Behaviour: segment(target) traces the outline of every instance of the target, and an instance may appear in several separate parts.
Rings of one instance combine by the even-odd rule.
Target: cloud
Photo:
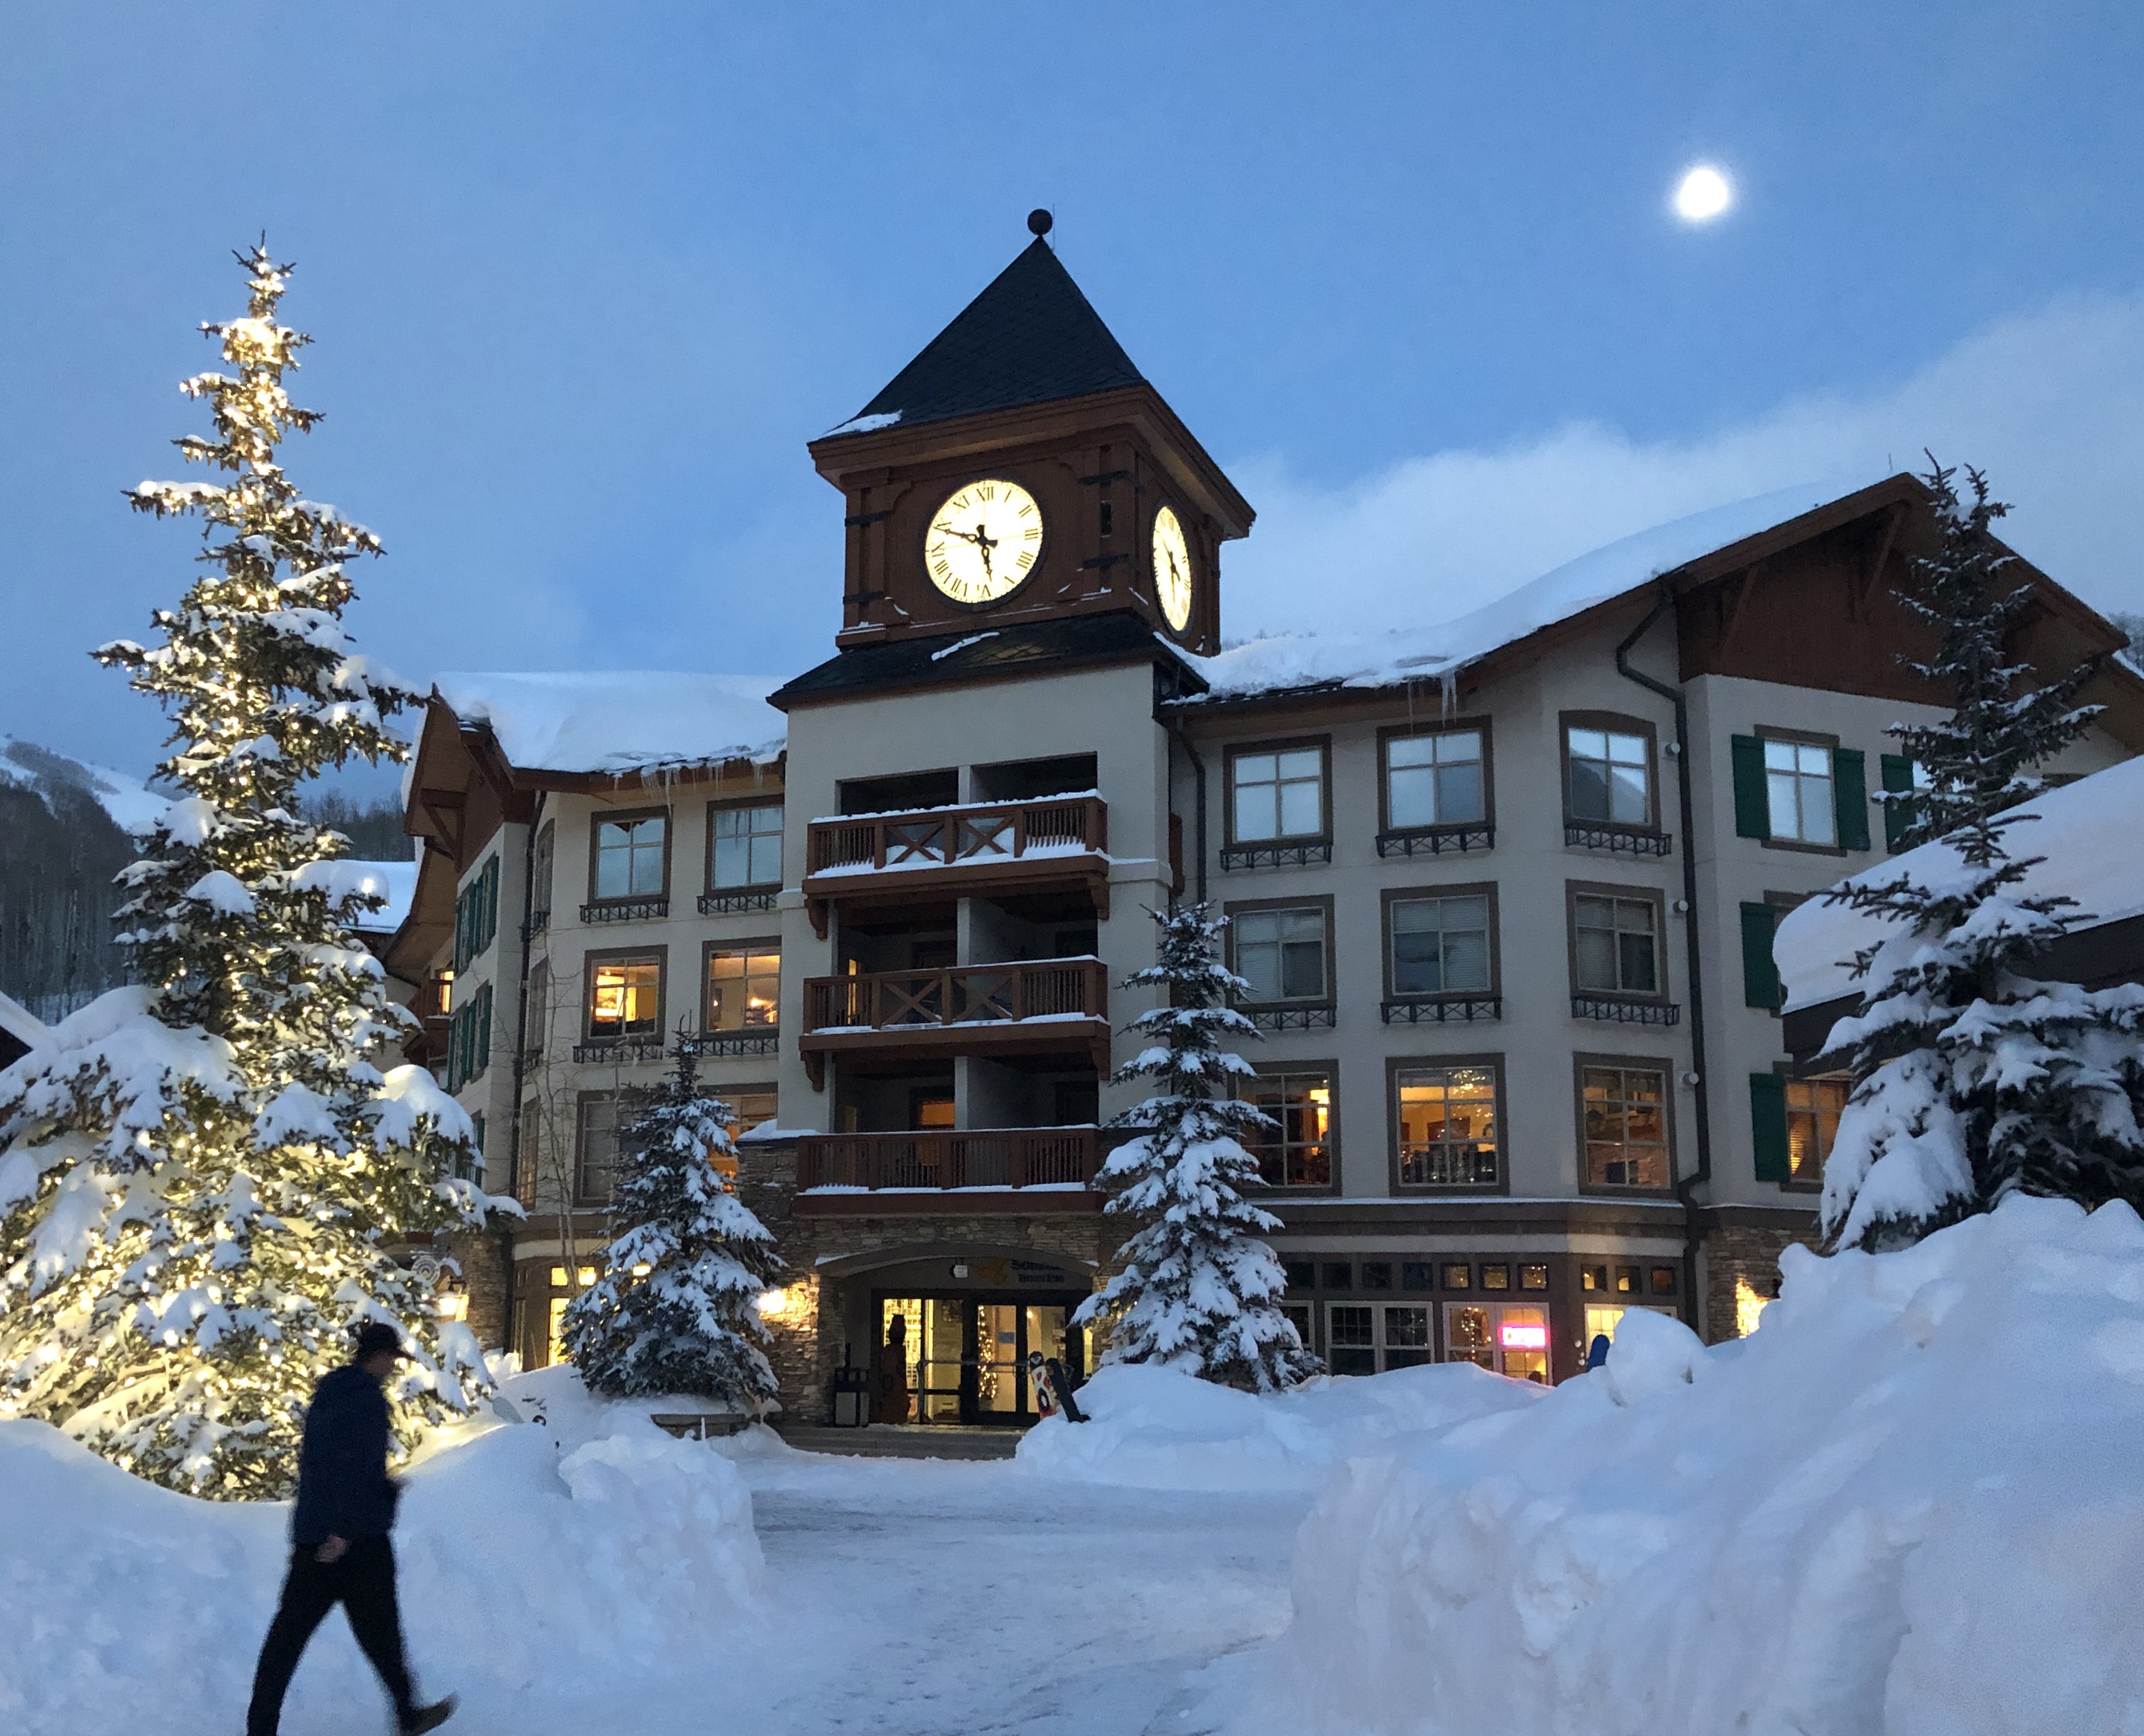
[[[2004,535],[2056,579],[2102,610],[2144,609],[2144,518],[2137,506],[2144,472],[2144,297],[2073,297],[1985,329],[1893,389],[1865,397],[1819,396],[1791,400],[1756,419],[1688,442],[1640,443],[1612,429],[1582,422],[1494,450],[1455,450],[1408,459],[1343,489],[1302,486],[1271,460],[1233,467],[1261,514],[1253,535],[1225,554],[1224,625],[1230,639],[1316,625],[1337,630],[1442,620],[1466,612],[1581,553],[1655,524],[1730,501],[1809,482],[1839,493],[1903,469],[1925,469],[1923,449],[1988,469],[1998,495],[2014,504]]]

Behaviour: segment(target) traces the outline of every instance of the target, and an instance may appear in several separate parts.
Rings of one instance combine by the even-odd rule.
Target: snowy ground
[[[1601,1371],[1547,1392],[1454,1364],[1251,1398],[1150,1368],[1105,1370],[1083,1392],[1095,1423],[1042,1425],[1010,1464],[871,1461],[800,1454],[762,1432],[719,1444],[671,1441],[635,1411],[592,1403],[565,1370],[516,1378],[509,1396],[534,1422],[469,1431],[414,1469],[399,1539],[414,1662],[426,1689],[463,1694],[459,1732],[538,1736],[809,1736],[865,1730],[890,1736],[2144,1736],[2144,1225],[2131,1210],[2017,1200],[1895,1255],[1790,1256],[1784,1294],[1752,1339],[1709,1350],[1665,1316],[1633,1316]],[[200,1503],[136,1482],[37,1422],[0,1422],[0,1732],[233,1732],[280,1568],[285,1510]],[[384,1710],[339,1621],[300,1673],[290,1736],[373,1736]]]

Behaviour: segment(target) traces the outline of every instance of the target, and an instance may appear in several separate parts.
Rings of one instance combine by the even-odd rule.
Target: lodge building
[[[1123,982],[1154,956],[1154,909],[1212,899],[1263,1039],[1244,1047],[1273,1131],[1258,1149],[1298,1326],[1337,1373],[1465,1359],[1526,1379],[1561,1380],[1629,1307],[1671,1310],[1717,1341],[1774,1291],[1779,1252],[1814,1235],[1817,1179],[1845,1088],[1789,1056],[1770,938],[1780,915],[1888,847],[1871,788],[1910,788],[1884,727],[1938,712],[1897,658],[1924,642],[1890,591],[1935,533],[1921,486],[1900,474],[1837,498],[1746,502],[1601,551],[1459,621],[1371,636],[1311,632],[1223,648],[1222,545],[1251,532],[1253,508],[1136,368],[1040,236],[853,420],[809,446],[846,524],[841,624],[831,658],[783,684],[717,674],[442,676],[423,724],[407,814],[423,848],[414,905],[386,954],[425,1019],[415,1047],[480,1123],[489,1185],[520,1198],[528,1218],[461,1250],[470,1320],[533,1366],[555,1357],[558,1312],[598,1264],[619,1106],[661,1078],[677,1031],[697,1033],[705,1076],[742,1116],[736,1185],[778,1237],[792,1281],[765,1300],[789,1416],[821,1422],[839,1365],[870,1366],[901,1317],[916,1421],[1020,1421],[1029,1401],[1015,1368],[1030,1348],[1090,1363],[1095,1350],[1069,1318],[1124,1235],[1094,1187],[1144,999]],[[2037,598],[2014,650],[2042,669],[2102,660],[2087,698],[2107,708],[2054,771],[2078,776],[2144,749],[2144,682],[2112,658],[2120,632],[2022,559]]]

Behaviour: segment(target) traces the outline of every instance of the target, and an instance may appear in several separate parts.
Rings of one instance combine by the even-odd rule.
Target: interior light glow
[[[1503,1348],[1512,1350],[1542,1350],[1547,1347],[1547,1328],[1541,1324],[1506,1323],[1499,1327],[1499,1341]]]

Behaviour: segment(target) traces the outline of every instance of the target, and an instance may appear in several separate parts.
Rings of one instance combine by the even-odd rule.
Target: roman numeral
[[[987,483],[978,486],[975,492],[979,498],[985,501],[993,500],[995,497],[995,486]]]
[[[1030,542],[1039,540],[1041,534],[1041,528],[1038,526],[1030,528],[1023,533],[1024,540]]]
[[[1023,551],[1018,558],[1016,564],[1020,570],[1025,571],[1032,564],[1035,557],[1031,551]]]

